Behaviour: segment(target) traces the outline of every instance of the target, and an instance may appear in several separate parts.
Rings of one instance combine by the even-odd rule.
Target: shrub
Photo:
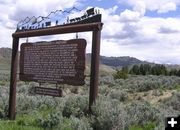
[[[129,130],[143,130],[143,128],[141,126],[137,125],[133,125],[131,126],[130,126]]]
[[[88,119],[84,117],[80,118],[81,119],[74,117],[72,115],[70,119],[72,120],[71,126],[73,130],[93,130],[93,129],[90,124]]]
[[[39,107],[42,103],[39,103],[43,100],[42,99],[35,96],[29,96],[22,94],[17,94],[17,113],[20,114],[26,114],[31,113]]]
[[[0,73],[0,80],[9,81],[10,79],[10,74]]]
[[[0,130],[42,130],[44,129],[33,126],[22,126],[17,124],[16,122],[8,121],[4,122],[6,121],[0,121]]]
[[[147,76],[130,76],[128,79],[124,80],[124,82],[121,80],[116,80],[116,83],[122,85],[123,88],[127,89],[132,92],[140,92],[147,91],[155,89],[160,89],[158,88],[165,89],[177,89],[177,87],[180,83],[180,79],[179,77],[171,76],[155,76],[149,75]]]
[[[109,75],[105,76],[100,77],[99,81],[100,79],[100,84],[103,85],[115,85],[115,81],[113,76],[112,75]]]
[[[122,102],[127,100],[128,98],[128,93],[126,91],[122,90],[115,90],[115,89],[111,91],[109,95],[110,98],[120,100],[118,101],[122,101]]]
[[[35,117],[32,115],[22,114],[24,115],[19,115],[16,117],[16,121],[18,125],[23,125],[28,126],[35,125]]]
[[[53,108],[58,107],[58,109],[62,109],[62,108],[64,105],[63,99],[55,98],[47,96],[31,96],[25,95],[22,93],[18,94],[17,95],[17,113],[20,114],[27,114],[32,113],[37,111],[42,107],[45,105],[45,106],[49,108]]]
[[[9,107],[8,102],[9,98],[8,94],[8,90],[6,89],[9,89],[5,87],[1,88],[0,86],[0,119],[4,119],[7,118],[8,112],[8,105]]]
[[[6,81],[4,80],[0,80],[0,86],[5,86],[6,85]]]
[[[68,117],[70,117],[72,115],[76,117],[79,117],[83,115],[83,111],[85,110],[88,105],[88,98],[85,96],[74,96],[76,95],[72,96],[71,98],[71,96],[66,99],[65,104],[65,105],[62,112],[63,112],[63,116]]]
[[[172,97],[164,101],[164,105],[171,107],[175,110],[180,112],[180,93],[175,93]]]
[[[152,122],[157,123],[161,121],[161,115],[159,110],[151,106],[148,102],[136,101],[130,104],[130,105],[126,107],[126,110],[128,114],[129,119],[128,120],[130,125],[134,125],[137,124],[143,126],[148,122]]]
[[[108,94],[110,90],[110,88],[106,85],[101,86],[103,85],[99,86],[99,91],[98,89],[99,93],[99,94],[104,95],[108,95]]]
[[[163,91],[161,90],[153,90],[152,95],[157,96],[162,96],[163,95]]]
[[[107,98],[102,96],[102,97],[99,98],[96,103],[92,108],[92,111],[94,115],[94,123],[93,121],[92,125],[95,130],[108,130],[112,129],[115,130],[124,129],[126,125],[126,122],[124,121],[128,120],[126,118],[127,115],[121,103],[120,105],[119,102],[116,100],[110,100]]]
[[[6,118],[5,117],[4,109],[3,111],[0,107],[0,119]]]
[[[129,127],[129,130],[154,130],[155,126],[155,123],[153,122],[148,122],[143,126],[137,125],[133,125]]]
[[[62,126],[61,124],[58,128],[60,129],[58,130],[73,130],[72,125],[72,120],[69,118],[64,117],[63,120]]]
[[[47,115],[49,116],[45,117],[38,117],[40,118],[36,119],[37,125],[46,129],[51,129],[57,127],[59,127],[57,126],[63,123],[63,120],[62,113],[58,112],[54,112],[56,113],[51,113]]]
[[[144,130],[154,130],[154,129],[156,125],[154,122],[147,122],[143,127]]]
[[[127,79],[128,77],[128,73],[125,72],[127,71],[119,70],[118,70],[116,74],[114,76],[115,79]]]
[[[70,116],[72,117],[68,118],[65,117],[63,121],[63,125],[62,123],[61,126],[58,127],[58,130],[93,130],[92,126],[91,128],[90,120],[86,117],[76,118],[78,117]]]
[[[29,92],[29,88],[30,89],[27,85],[22,85],[22,84],[16,88],[18,89],[16,90],[18,94],[23,93],[24,95],[27,94],[28,96]]]

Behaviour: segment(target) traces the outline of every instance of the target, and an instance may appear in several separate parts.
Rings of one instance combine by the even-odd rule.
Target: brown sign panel
[[[72,39],[74,40],[62,41],[41,42],[35,43],[24,43],[21,45],[20,64],[20,80],[25,81],[47,82],[52,83],[59,83],[73,85],[81,85],[85,84],[85,80],[84,82],[85,77],[84,73],[85,69],[85,56],[86,40],[82,39]]]
[[[61,89],[51,88],[37,87],[35,87],[34,92],[37,94],[41,95],[45,95],[57,97],[62,97],[62,90]]]

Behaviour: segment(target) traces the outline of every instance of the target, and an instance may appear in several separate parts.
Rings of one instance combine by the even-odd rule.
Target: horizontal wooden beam
[[[101,30],[103,24],[101,22],[97,22],[97,23],[84,24],[72,25],[62,25],[51,27],[39,29],[31,30],[21,31],[17,31],[11,35],[15,38],[19,38],[32,37],[40,36],[51,35],[59,34],[72,33],[78,32],[93,31],[95,29]]]

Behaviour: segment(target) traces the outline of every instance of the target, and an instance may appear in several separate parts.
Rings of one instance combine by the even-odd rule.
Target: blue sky
[[[40,15],[45,16],[52,11],[59,9],[65,10],[74,6],[82,10],[81,14],[89,7],[97,7],[102,14],[102,21],[104,24],[102,32],[101,45],[101,55],[110,56],[130,56],[135,57],[139,59],[157,63],[176,64],[180,64],[180,0],[62,0],[64,1],[56,0],[0,0],[0,36],[0,47],[12,47],[12,41],[11,34],[15,31],[17,23],[21,20],[28,16],[38,16]],[[44,40],[69,39],[75,38],[75,34],[71,34],[67,35],[61,35],[49,37],[38,37],[28,39],[32,42]],[[86,51],[91,53],[91,33],[80,33],[79,37],[87,39],[88,44]],[[78,16],[80,14],[78,13],[73,14]],[[21,42],[25,42],[25,39],[22,39]]]

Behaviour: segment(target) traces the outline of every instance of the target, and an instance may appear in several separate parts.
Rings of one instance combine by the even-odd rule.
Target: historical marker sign
[[[75,40],[63,41],[57,41],[37,43],[26,43],[22,44],[21,48],[20,63],[20,72],[19,76],[20,80],[27,81],[45,82],[65,84],[76,85],[83,85],[85,76],[84,74],[85,66],[85,55],[86,41],[82,39]],[[16,90],[18,58],[19,39],[27,37],[41,36],[61,34],[82,32],[91,31],[92,33],[92,43],[91,68],[90,79],[89,102],[89,112],[91,112],[91,107],[95,101],[98,94],[98,88],[99,66],[100,40],[103,23],[101,23],[101,15],[98,10],[93,8],[86,11],[83,16],[72,18],[67,17],[67,22],[59,23],[59,17],[56,21],[46,21],[45,17],[39,17],[34,21],[32,23],[32,19],[26,20],[26,19],[18,23],[16,32],[12,34],[13,40],[12,52],[11,65],[10,90],[9,99],[9,108],[8,115],[9,119],[14,120],[16,113]],[[59,91],[42,88],[38,88],[35,93],[41,93],[49,95],[58,95]],[[52,22],[52,26],[49,25]]]
[[[82,85],[86,82],[84,81],[85,77],[84,73],[85,67],[85,55],[86,41],[83,39],[73,39],[75,40],[61,41],[42,42],[34,43],[24,43],[21,45],[20,64],[20,80],[25,81],[47,82],[54,83],[59,83],[73,85]]]
[[[51,88],[37,87],[35,87],[34,90],[35,93],[41,95],[45,95],[57,97],[61,97],[62,95],[62,90],[61,89]]]

